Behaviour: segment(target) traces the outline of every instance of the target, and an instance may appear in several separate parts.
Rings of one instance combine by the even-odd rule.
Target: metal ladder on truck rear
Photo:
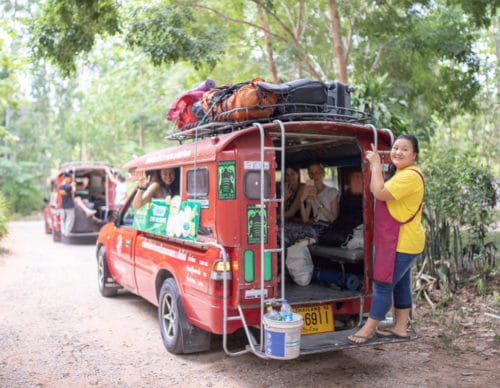
[[[283,197],[285,169],[285,128],[283,122],[278,119],[272,122],[276,124],[280,132],[280,146],[265,146],[265,128],[259,123],[252,124],[259,130],[260,138],[260,161],[259,165],[260,173],[260,201],[259,205],[260,211],[260,316],[263,317],[266,303],[275,303],[278,299],[265,299],[265,277],[264,279],[265,258],[266,254],[271,254],[275,253],[280,255],[281,265],[281,297],[284,298],[285,292],[285,273],[284,269],[285,261],[284,236],[284,204]],[[248,327],[245,319],[243,310],[240,304],[237,305],[239,316],[227,317],[227,280],[225,275],[224,280],[224,321],[223,348],[228,355],[235,356],[250,352],[261,358],[267,359],[264,350],[264,338],[263,321],[261,318],[260,329],[260,338],[258,343]],[[279,197],[276,194],[275,198],[265,198],[266,179],[265,178],[266,166],[265,155],[266,151],[272,151],[281,153],[281,193]],[[268,223],[267,210],[268,204],[277,203],[281,212],[279,229],[281,235],[279,239],[279,245],[275,248],[265,248]],[[241,320],[243,328],[249,343],[246,349],[236,352],[230,351],[227,346],[227,323],[231,320]],[[268,164],[267,169],[273,168]]]

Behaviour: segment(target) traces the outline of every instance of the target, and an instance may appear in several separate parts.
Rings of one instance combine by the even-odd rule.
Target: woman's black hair
[[[297,173],[300,174],[300,170],[297,166],[293,165],[289,165],[285,166],[285,173],[287,169],[291,169]]]
[[[402,139],[409,140],[412,145],[414,153],[415,151],[416,157],[415,161],[418,162],[419,152],[419,145],[418,140],[414,135],[406,134],[402,134],[397,137],[395,141]],[[395,166],[392,162],[389,164],[387,178],[386,180],[390,178],[395,174],[396,170]]]

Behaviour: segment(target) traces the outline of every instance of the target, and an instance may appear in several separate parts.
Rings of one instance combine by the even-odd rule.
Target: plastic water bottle
[[[280,320],[280,315],[278,311],[274,310],[272,306],[268,306],[267,308],[267,312],[265,315],[266,318],[272,320]]]
[[[286,321],[290,322],[293,321],[293,312],[291,307],[286,299],[283,299],[280,311],[280,313],[282,321]]]

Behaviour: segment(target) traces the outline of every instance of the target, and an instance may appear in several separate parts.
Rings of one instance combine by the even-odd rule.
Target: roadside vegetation
[[[8,204],[4,195],[0,192],[0,240],[7,235],[8,231],[7,226],[7,224],[10,219],[10,215],[9,208]]]
[[[73,160],[105,160],[118,167],[135,156],[165,145],[165,136],[175,128],[164,120],[171,102],[182,92],[209,78],[220,84],[240,82],[259,76],[273,83],[300,78],[343,81],[354,86],[353,107],[374,114],[378,126],[390,128],[396,134],[407,132],[417,135],[421,143],[420,163],[426,176],[425,223],[428,245],[417,267],[415,282],[416,296],[436,309],[469,283],[478,294],[497,295],[499,232],[490,233],[494,224],[500,173],[498,162],[500,120],[498,100],[500,88],[499,60],[500,0],[471,2],[462,0],[364,2],[360,0],[342,2],[322,0],[244,1],[222,0],[198,1],[88,1],[52,0],[19,2],[6,0],[0,6],[0,211],[0,239],[5,235],[10,214],[27,215],[42,208],[47,179],[62,162]]]

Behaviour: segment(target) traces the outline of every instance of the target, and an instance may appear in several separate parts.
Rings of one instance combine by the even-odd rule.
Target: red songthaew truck
[[[45,233],[52,234],[54,242],[61,242],[72,244],[94,244],[97,238],[100,227],[106,222],[108,218],[114,211],[114,199],[116,186],[105,171],[112,170],[112,166],[106,162],[86,161],[75,161],[62,164],[56,175],[49,179],[50,187],[50,198],[45,199],[44,217]],[[69,235],[63,236],[61,232],[61,195],[59,189],[65,174],[69,174],[75,185],[74,199],[80,201],[80,206],[75,206],[75,222]],[[86,216],[82,206],[86,207],[94,213],[94,217]]]
[[[150,172],[165,168],[174,168],[178,187],[166,206],[168,218],[157,217],[156,221],[165,222],[165,231],[160,233],[137,227],[137,218],[145,215],[132,207],[133,191],[115,221],[101,228],[97,244],[99,291],[108,298],[123,288],[144,298],[158,307],[158,316],[164,345],[171,353],[187,353],[209,350],[211,334],[222,335],[224,350],[231,355],[251,352],[263,358],[273,358],[266,351],[262,317],[268,305],[279,305],[286,297],[294,312],[303,318],[300,341],[300,355],[356,347],[345,339],[359,328],[370,307],[372,283],[373,199],[369,189],[370,171],[364,156],[373,143],[382,155],[384,166],[388,166],[390,149],[394,139],[390,130],[377,128],[368,122],[370,118],[345,106],[340,109],[336,106],[334,110],[314,112],[299,109],[263,120],[239,123],[209,122],[172,135],[180,144],[147,154],[124,165],[131,173],[141,171]],[[341,239],[345,239],[355,226],[362,224],[363,247],[350,249],[341,245],[334,229],[327,232],[322,239],[308,246],[314,267],[314,276],[307,286],[297,285],[285,271],[286,260],[282,186],[285,166],[293,165],[304,173],[311,162],[320,162],[327,172],[328,184],[337,187],[340,194],[339,223],[350,228]],[[249,342],[244,349],[229,349],[228,336],[239,329],[243,329]],[[177,231],[173,221],[185,208],[189,209]],[[396,342],[405,340],[383,338],[369,344]],[[165,210],[158,202],[154,207],[163,215]],[[412,326],[410,340],[418,337]]]

